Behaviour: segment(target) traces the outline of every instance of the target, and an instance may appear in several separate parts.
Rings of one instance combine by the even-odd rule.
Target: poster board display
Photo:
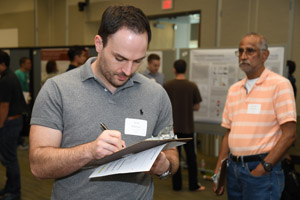
[[[190,49],[190,62],[189,79],[196,83],[201,93],[202,99],[200,106],[200,110],[194,113],[194,120],[197,121],[220,123],[222,119],[222,114],[228,90],[231,85],[245,77],[245,73],[239,69],[238,62],[238,58],[235,54],[236,48],[230,49]],[[283,75],[284,57],[284,47],[269,47],[270,54],[268,59],[265,63],[266,68],[279,74]]]

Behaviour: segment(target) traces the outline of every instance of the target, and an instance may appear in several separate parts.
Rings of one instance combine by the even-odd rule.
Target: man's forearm
[[[296,122],[288,122],[282,125],[281,126],[282,132],[282,136],[281,137],[273,148],[264,160],[274,165],[275,164],[279,162],[284,156],[287,152],[291,145],[295,142],[296,138]]]
[[[218,172],[220,165],[221,167],[221,161],[228,156],[229,152],[228,139],[230,130],[227,130],[223,138],[221,146],[221,150],[219,156],[215,170],[215,173],[217,173],[217,170]]]
[[[175,174],[177,172],[179,165],[179,157],[177,149],[175,147],[164,151],[165,154],[167,159],[168,159],[171,164],[172,167],[171,172],[173,174]]]
[[[200,108],[200,103],[196,104],[194,104],[193,107],[193,111],[198,111]]]
[[[9,102],[0,102],[0,128],[3,127],[4,123],[8,116],[9,108]]]
[[[85,144],[70,148],[43,147],[40,147],[35,149],[34,151],[30,151],[30,164],[32,173],[37,177],[42,179],[53,178],[58,178],[66,176],[75,172],[80,169],[92,160],[88,152],[87,147],[88,144]]]

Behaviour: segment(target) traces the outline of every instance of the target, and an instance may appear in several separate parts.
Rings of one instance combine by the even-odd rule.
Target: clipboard
[[[87,166],[97,166],[114,161],[126,156],[140,152],[157,146],[168,143],[175,142],[186,142],[192,140],[192,138],[182,138],[178,139],[166,139],[156,140],[158,139],[150,140],[144,140],[135,144],[125,148],[115,153],[104,157],[98,160],[95,160],[87,164]]]
[[[227,161],[227,159],[228,158],[224,159],[221,161],[221,165],[217,181],[216,189],[215,193],[218,194],[219,194],[220,189],[223,187],[224,187],[226,178]]]

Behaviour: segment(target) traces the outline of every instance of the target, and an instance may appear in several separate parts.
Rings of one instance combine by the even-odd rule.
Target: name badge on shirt
[[[261,110],[261,104],[248,104],[248,108],[247,113],[250,114],[259,114]]]
[[[147,121],[145,120],[138,119],[126,118],[125,121],[125,134],[128,135],[145,136],[146,136],[147,128]]]

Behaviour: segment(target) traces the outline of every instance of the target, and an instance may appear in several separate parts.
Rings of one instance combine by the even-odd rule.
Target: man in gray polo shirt
[[[178,154],[175,148],[163,151],[159,155],[150,171],[146,173],[137,173],[108,176],[90,180],[89,176],[94,169],[83,168],[91,161],[102,158],[120,150],[124,146],[129,146],[152,136],[156,136],[161,129],[172,124],[172,113],[170,101],[164,89],[150,80],[136,72],[146,53],[147,48],[151,38],[151,31],[147,18],[140,9],[130,6],[114,6],[109,8],[104,12],[98,33],[95,37],[95,45],[98,56],[90,59],[81,67],[48,80],[41,90],[35,102],[31,120],[30,145],[30,163],[32,172],[36,177],[44,179],[49,178],[55,178],[52,194],[52,199],[153,199],[153,182],[150,174],[163,175],[170,173],[175,173],[178,167]],[[101,129],[99,122],[105,123],[110,130]],[[138,131],[133,134],[124,130],[133,127]]]

